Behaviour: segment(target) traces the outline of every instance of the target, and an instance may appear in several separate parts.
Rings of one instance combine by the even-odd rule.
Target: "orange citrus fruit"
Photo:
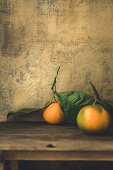
[[[80,110],[79,114],[78,112],[77,121],[78,127],[86,132],[93,133],[93,132],[95,133],[107,131],[110,126],[111,122],[111,117],[108,111],[102,106],[98,104],[93,104],[95,105],[90,105],[86,106]]]
[[[62,111],[58,102],[54,103],[53,103],[48,106],[44,111],[43,113],[43,117],[45,121],[51,124],[58,124],[64,122],[66,119],[63,112]]]

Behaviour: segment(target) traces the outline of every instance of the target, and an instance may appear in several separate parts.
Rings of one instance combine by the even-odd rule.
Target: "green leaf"
[[[113,100],[104,100],[105,102],[113,108]]]
[[[75,125],[76,123],[76,119],[78,114],[81,109],[87,105],[93,104],[95,100],[93,100],[95,99],[85,93],[77,91],[66,91],[68,92],[56,93],[56,94],[58,98],[58,99],[61,109],[66,117],[67,119],[68,120],[74,123]]]
[[[112,113],[113,113],[113,100],[104,100],[104,101],[106,104],[109,112]]]
[[[18,110],[14,112],[15,111],[12,111],[7,114],[7,118],[8,118],[13,115],[25,115],[32,112],[41,110],[38,108],[24,108],[19,110]]]

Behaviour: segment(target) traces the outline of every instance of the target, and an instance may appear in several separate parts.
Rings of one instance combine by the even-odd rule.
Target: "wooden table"
[[[69,124],[63,125],[50,125],[43,122],[11,122],[5,123],[7,122],[4,122],[0,123],[0,170],[4,170],[4,161],[6,160],[10,160],[11,164],[11,170],[17,170],[18,168],[18,161],[21,160],[55,160],[72,161],[70,160],[79,161],[113,161],[113,131],[109,132],[110,133],[106,135],[96,136],[92,135],[87,135],[82,132],[78,129]]]

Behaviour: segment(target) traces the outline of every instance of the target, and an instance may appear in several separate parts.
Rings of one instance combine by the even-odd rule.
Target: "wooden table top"
[[[113,131],[109,132],[109,134],[103,135],[87,135],[83,133],[80,129],[76,128],[70,124],[62,125],[50,125],[44,122],[4,122],[0,123],[0,152],[3,157],[7,160],[11,159],[20,160],[92,160],[102,160],[113,161]]]

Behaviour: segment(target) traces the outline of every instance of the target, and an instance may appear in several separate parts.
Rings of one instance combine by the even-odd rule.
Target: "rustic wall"
[[[58,91],[74,90],[80,90],[92,95],[88,80],[92,80],[98,89],[101,95],[105,98],[113,99],[113,21],[113,0],[0,0],[0,120],[4,120],[8,111],[15,110],[25,107],[41,107],[50,98],[51,94],[50,88],[58,66],[61,66],[61,68],[57,83],[58,87],[57,88]]]

